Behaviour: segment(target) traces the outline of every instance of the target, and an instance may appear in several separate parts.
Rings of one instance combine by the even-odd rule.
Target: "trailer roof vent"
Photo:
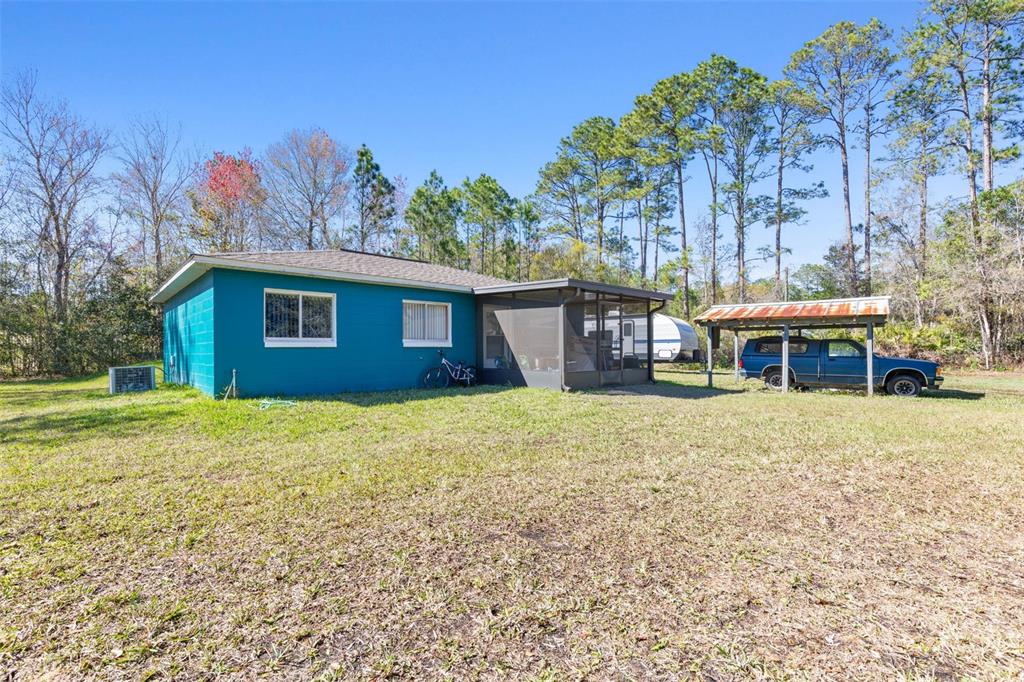
[[[115,367],[109,368],[109,394],[151,390],[156,388],[155,375],[155,367],[151,365]]]

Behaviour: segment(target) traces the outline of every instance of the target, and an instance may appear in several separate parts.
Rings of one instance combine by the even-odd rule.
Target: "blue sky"
[[[621,116],[654,82],[718,52],[776,79],[793,51],[841,18],[863,22],[875,15],[893,27],[909,27],[920,9],[919,3],[848,2],[616,4],[596,3],[324,3],[314,4],[178,3],[1,3],[0,68],[5,79],[24,69],[37,69],[43,91],[67,98],[78,112],[96,123],[117,131],[134,116],[153,112],[181,125],[187,142],[204,153],[249,147],[258,153],[290,129],[319,125],[352,148],[368,143],[387,173],[404,175],[414,187],[435,167],[450,184],[486,171],[517,196],[533,191],[539,167],[553,156],[558,141],[578,122],[593,115]],[[791,262],[815,261],[842,232],[838,157],[819,153],[811,179],[824,179],[833,197],[813,202],[805,225],[790,228]],[[708,201],[700,168],[694,164],[688,199],[692,219]],[[852,168],[855,198],[862,194],[859,153]],[[769,242],[768,230],[756,226],[751,232],[754,246]],[[935,185],[939,193],[962,191],[951,181]]]

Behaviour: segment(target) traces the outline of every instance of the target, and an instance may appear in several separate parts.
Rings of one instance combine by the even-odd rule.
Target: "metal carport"
[[[874,328],[886,324],[890,309],[890,297],[861,297],[829,300],[731,304],[711,306],[693,320],[707,330],[707,378],[709,387],[713,386],[712,363],[713,338],[717,338],[720,329],[724,329],[736,333],[734,356],[738,376],[739,336],[740,332],[782,330],[782,391],[787,392],[790,384],[789,342],[791,330],[804,330],[846,328],[866,328],[867,391],[870,396],[874,391]]]

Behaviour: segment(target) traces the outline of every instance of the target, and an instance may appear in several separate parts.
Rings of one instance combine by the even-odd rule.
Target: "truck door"
[[[848,340],[828,340],[826,344],[823,373],[825,382],[833,384],[864,384],[866,380],[866,354],[864,348],[858,343]]]

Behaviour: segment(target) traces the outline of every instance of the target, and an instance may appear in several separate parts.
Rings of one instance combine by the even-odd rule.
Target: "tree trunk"
[[[684,300],[684,318],[690,319],[689,266],[685,212],[683,164],[680,160],[676,165],[677,196],[679,216],[682,275],[682,285]]]
[[[918,276],[920,281],[923,282],[926,276],[927,268],[927,225],[928,203],[927,190],[928,192],[928,178],[926,174],[921,172],[918,183],[919,203],[919,223],[918,246]]]
[[[926,276],[927,262],[927,222],[928,202],[927,195],[928,177],[923,171],[919,171],[918,185],[919,203],[919,221],[916,265],[917,273],[917,290],[914,297],[915,303],[915,327],[922,328],[924,321],[924,302],[922,298],[922,291]]]
[[[485,261],[487,238],[485,225],[481,224],[480,244],[479,255],[480,259],[478,272],[482,274],[486,272],[485,267]]]
[[[966,159],[966,178],[969,192],[971,217],[973,230],[977,233],[980,226],[980,218],[975,161],[975,153],[973,139],[973,122],[970,110],[970,88],[966,73],[959,71],[958,76],[962,110],[966,126],[964,144]]]
[[[846,229],[846,253],[848,284],[848,293],[855,293],[857,286],[857,277],[854,244],[850,196],[849,165],[845,125],[841,124],[838,127],[839,144],[841,159],[845,225]]]
[[[157,279],[159,280],[163,272],[163,260],[162,229],[161,221],[156,221],[154,225],[153,237],[155,266]]]
[[[991,73],[991,26],[985,25],[985,47],[983,52],[981,85],[982,89],[981,113],[982,123],[982,157],[983,187],[984,191],[991,191],[994,187],[993,134],[992,90]]]
[[[66,240],[59,216],[54,214],[51,219],[54,237],[53,246],[55,253],[55,263],[51,283],[53,288],[55,320],[59,325],[65,321],[67,310],[67,295],[68,288],[66,283],[68,279],[68,250]]]
[[[163,263],[162,226],[164,215],[155,186],[148,193],[150,215],[150,219],[152,224],[152,233],[154,253],[154,261],[157,281],[159,280],[163,272]]]
[[[649,228],[649,223],[646,227],[643,218],[643,209],[641,201],[637,199],[636,204],[636,208],[638,219],[638,231],[640,239],[640,263],[641,285],[646,284],[647,264],[647,231]]]
[[[781,249],[781,236],[783,220],[783,199],[785,152],[784,146],[780,139],[778,154],[777,165],[776,199],[775,214],[775,297],[780,298],[782,294]]]
[[[713,160],[713,170],[711,178],[711,189],[712,193],[711,212],[711,305],[717,304],[718,279],[717,272],[717,240],[718,232],[717,228],[718,186],[718,161],[716,155]]]
[[[864,257],[865,277],[863,285],[863,293],[868,296],[872,295],[871,229],[871,147],[872,129],[871,131],[873,105],[869,102],[865,107],[864,141],[865,155],[864,204]]]
[[[737,240],[737,263],[738,285],[738,298],[740,303],[745,303],[746,287],[745,254],[745,229],[744,225],[745,217],[745,203],[741,189],[740,194],[737,198],[736,210],[737,220],[736,234]]]
[[[655,226],[655,245],[653,269],[653,280],[656,284],[659,270],[659,266],[661,242],[661,226],[659,224]]]
[[[66,256],[62,249],[58,249],[57,257],[54,272],[53,282],[54,290],[55,318],[58,323],[62,323],[66,318],[67,306],[65,276],[67,261]]]
[[[991,303],[991,295],[989,287],[989,280],[984,263],[984,236],[981,230],[980,210],[979,206],[973,137],[973,122],[970,110],[970,88],[966,73],[962,70],[957,70],[958,86],[961,97],[962,112],[965,122],[965,137],[963,142],[966,159],[966,177],[969,193],[973,244],[980,262],[979,321],[979,327],[981,336],[983,361],[987,370],[991,368],[994,357],[992,340]]]
[[[982,305],[979,311],[979,328],[982,346],[982,356],[985,369],[991,369],[993,360],[993,343],[991,321],[986,305]]]
[[[625,249],[624,238],[624,226],[626,207],[625,202],[622,202],[619,213],[618,240],[618,248],[619,278],[620,282],[624,282],[626,278]]]

